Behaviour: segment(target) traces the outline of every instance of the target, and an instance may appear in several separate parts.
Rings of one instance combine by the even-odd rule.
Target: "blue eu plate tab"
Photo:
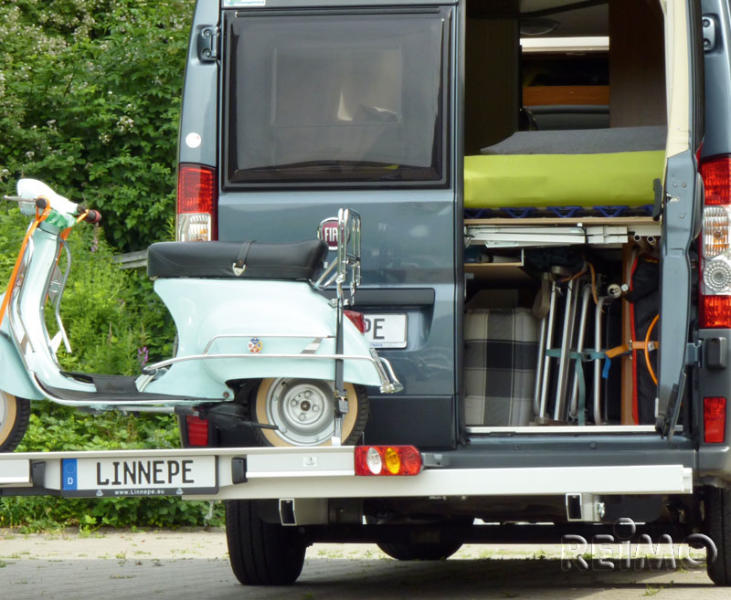
[[[62,459],[62,490],[67,491],[72,491],[77,490],[78,481],[77,472],[77,459]]]

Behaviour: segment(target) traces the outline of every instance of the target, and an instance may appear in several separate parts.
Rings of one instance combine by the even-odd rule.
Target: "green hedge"
[[[99,227],[78,225],[68,240],[72,255],[72,271],[63,300],[61,314],[74,351],[71,355],[60,349],[59,360],[65,369],[91,372],[129,374],[137,373],[142,362],[170,356],[175,328],[166,310],[153,291],[144,273],[122,270],[112,262],[112,253]],[[33,530],[59,526],[168,527],[222,523],[220,507],[214,512],[212,520],[206,519],[210,505],[199,502],[184,502],[177,498],[134,498],[91,500],[70,500],[47,497],[21,497],[17,498],[0,498],[0,527],[20,526]],[[43,402],[34,402],[29,429],[19,451],[40,451],[131,448],[179,448],[179,435],[176,419],[169,415],[124,415],[117,413],[89,414]],[[27,223],[15,205],[6,205],[7,212],[0,212],[0,279],[7,280]],[[49,327],[53,327],[52,310],[46,310]]]
[[[19,176],[40,178],[74,199],[104,211],[107,239],[120,251],[140,250],[159,238],[174,211],[176,152],[180,102],[188,34],[194,3],[190,0],[18,0],[0,3],[0,101],[0,191],[8,194]]]

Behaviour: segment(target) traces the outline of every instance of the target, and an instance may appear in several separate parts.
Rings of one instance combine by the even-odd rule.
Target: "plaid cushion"
[[[508,310],[471,310],[466,312],[464,325],[465,353],[464,357],[465,371],[465,409],[467,425],[527,425],[531,419],[538,350],[538,321],[529,309],[519,308]]]

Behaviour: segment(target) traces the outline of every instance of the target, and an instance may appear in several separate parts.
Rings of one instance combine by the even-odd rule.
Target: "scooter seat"
[[[148,250],[148,275],[152,278],[233,278],[299,280],[309,280],[321,266],[328,251],[327,243],[319,240],[312,240],[297,243],[273,244],[253,242],[234,243],[230,242],[160,242],[151,245]],[[239,266],[245,265],[245,269],[234,269],[234,262]]]

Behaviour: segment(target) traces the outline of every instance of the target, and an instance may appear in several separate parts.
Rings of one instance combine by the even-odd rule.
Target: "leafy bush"
[[[105,214],[105,233],[114,247],[122,251],[141,249],[160,238],[174,207],[175,157],[180,100],[188,32],[193,5],[189,0],[158,0],[150,3],[137,0],[16,0],[11,3],[0,3],[0,78],[0,174],[6,194],[19,176],[38,177],[70,194],[71,198],[101,209]]]
[[[66,369],[93,372],[133,374],[139,371],[140,354],[149,355],[154,360],[170,355],[174,328],[168,313],[151,288],[150,283],[142,273],[123,271],[113,262],[111,253],[98,228],[78,226],[68,240],[73,255],[72,270],[62,304],[62,316],[74,351],[71,355],[61,351],[58,358]],[[177,498],[131,498],[98,500],[21,497],[17,498],[0,498],[0,527],[21,526],[31,529],[76,525],[87,528],[100,526],[121,527],[170,527],[187,525],[220,524],[222,517],[220,508],[207,520],[208,503],[183,502]],[[20,447],[19,451],[50,451],[129,448],[174,448],[180,446],[176,418],[168,415],[126,415],[118,413],[90,414],[44,402],[34,402],[29,429]],[[0,277],[7,278],[28,221],[14,209],[0,215]]]
[[[62,314],[74,353],[58,352],[65,369],[90,372],[132,374],[139,371],[139,362],[170,356],[174,330],[171,320],[143,273],[121,271],[111,260],[112,252],[138,249],[169,236],[175,185],[175,150],[188,29],[194,3],[187,0],[15,0],[0,6],[0,193],[13,193],[16,179],[22,176],[43,179],[63,195],[103,211],[105,228],[77,227],[68,241],[75,261],[62,306]],[[178,447],[177,422],[172,416],[92,415],[42,402],[34,404],[30,428],[19,450],[30,451]],[[129,498],[94,501],[47,498],[0,498],[0,526],[24,525],[33,528],[77,524],[81,526],[171,526],[204,524],[209,504],[166,498]],[[27,223],[15,210],[0,213],[0,281],[7,279]],[[221,523],[220,510],[215,512],[212,524]],[[52,311],[47,311],[49,327],[53,327]]]

